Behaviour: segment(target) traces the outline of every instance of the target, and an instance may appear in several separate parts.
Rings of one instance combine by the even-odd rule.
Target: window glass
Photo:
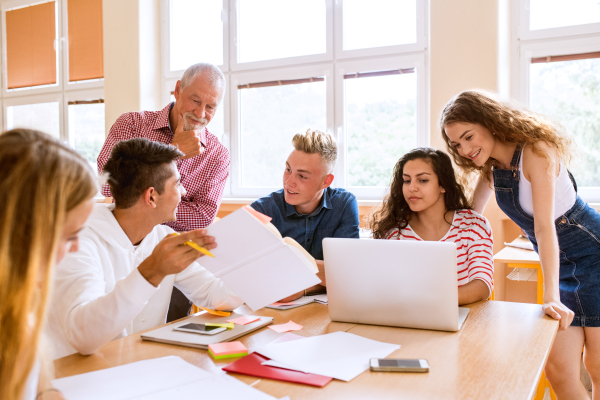
[[[200,62],[207,62],[217,65],[223,65],[223,24],[221,18],[222,0],[171,0],[170,27],[170,71],[184,70],[192,64]]]
[[[76,104],[68,106],[69,135],[74,148],[77,151],[92,164],[95,172],[97,169],[97,158],[104,143],[105,139],[105,105],[101,103],[93,104]]]
[[[11,106],[7,107],[7,129],[20,128],[24,128],[35,129],[51,135],[58,139],[60,138],[59,115],[59,102],[51,102],[47,103],[41,103],[25,105]]]
[[[568,135],[572,137],[577,145],[570,169],[574,175],[579,186],[584,187],[600,187],[600,181],[600,120],[600,62],[600,58],[593,59],[530,64],[530,105],[533,110],[545,114],[565,127]]]
[[[575,1],[553,0],[530,0],[530,30],[535,30],[577,25],[600,22],[600,2],[597,0],[579,0]]]
[[[238,51],[238,62],[244,63],[249,62],[324,53],[326,52],[326,9],[325,0],[239,0],[238,35],[237,39]]]
[[[417,36],[416,0],[370,0],[366,8],[364,0],[343,0],[343,49],[347,50],[415,43]]]
[[[246,89],[239,89],[241,109],[241,167],[242,185],[246,187],[283,187],[282,179],[286,159],[293,149],[291,141],[294,134],[305,132],[308,128],[326,131],[326,81]]]
[[[347,140],[347,177],[346,181],[348,186],[388,186],[391,180],[393,167],[403,154],[417,146],[416,110],[417,90],[416,72],[403,74],[349,79],[344,80],[346,134]]]

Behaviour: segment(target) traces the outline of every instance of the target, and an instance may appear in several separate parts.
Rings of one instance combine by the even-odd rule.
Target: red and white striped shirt
[[[177,211],[177,221],[165,223],[176,231],[187,231],[206,227],[212,222],[217,212],[222,199],[222,194],[229,171],[230,160],[229,151],[205,128],[199,139],[205,149],[202,153],[189,159],[176,161],[177,168],[181,176],[181,182],[187,193],[182,198]],[[174,135],[169,124],[169,115],[171,103],[160,111],[129,112],[120,116],[112,126],[98,158],[98,169],[101,174],[103,167],[110,156],[112,149],[117,142],[134,138],[141,137],[167,144],[171,143]],[[109,187],[106,183],[102,188],[102,195],[111,196]]]
[[[454,242],[457,247],[457,269],[458,287],[476,279],[480,279],[488,285],[491,295],[493,287],[493,240],[491,227],[486,218],[472,210],[463,209],[455,211],[451,228],[440,241],[445,242]],[[396,228],[387,232],[385,237],[389,240],[412,240],[423,241],[408,224],[407,226],[400,231]]]

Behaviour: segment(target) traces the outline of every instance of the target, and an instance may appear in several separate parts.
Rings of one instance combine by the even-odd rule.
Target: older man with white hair
[[[175,100],[160,111],[129,112],[120,116],[113,125],[98,158],[98,170],[101,172],[115,144],[124,140],[140,137],[176,146],[186,155],[175,163],[181,177],[181,183],[186,191],[177,209],[177,220],[166,224],[176,231],[186,231],[204,228],[212,222],[219,208],[226,179],[229,173],[230,156],[228,150],[206,128],[213,117],[223,97],[226,85],[223,73],[214,65],[207,63],[198,63],[189,67],[177,83],[174,92]],[[183,316],[189,307],[187,299],[175,289],[168,321]],[[101,192],[106,196],[111,196],[109,185],[104,185]],[[179,304],[180,310],[172,309]]]

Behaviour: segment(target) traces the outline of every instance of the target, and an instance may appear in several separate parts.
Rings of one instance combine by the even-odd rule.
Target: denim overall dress
[[[573,311],[575,315],[571,326],[592,327],[600,327],[600,215],[577,195],[575,204],[564,214],[555,220],[555,224],[559,247],[560,257],[559,283],[560,297],[561,302]],[[497,202],[501,210],[525,232],[531,241],[536,252],[538,252],[538,245],[535,237],[533,216],[524,211],[519,202],[519,182],[520,176],[519,163],[522,152],[523,144],[517,146],[510,165],[513,169],[493,169],[494,187]],[[574,178],[568,173],[576,191],[577,187]]]

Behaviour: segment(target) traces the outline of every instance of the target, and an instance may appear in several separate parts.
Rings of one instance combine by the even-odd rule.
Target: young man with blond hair
[[[258,211],[272,218],[272,222],[284,237],[288,236],[294,239],[306,249],[317,261],[319,268],[319,277],[322,281],[322,286],[325,286],[322,240],[327,237],[350,238],[359,238],[359,214],[357,200],[353,194],[342,189],[330,187],[334,179],[333,171],[337,157],[337,145],[335,139],[329,134],[309,129],[303,134],[296,134],[292,140],[294,148],[286,162],[283,177],[283,189],[277,191],[252,203],[251,206]],[[311,292],[323,291],[323,287],[315,287],[306,291]],[[303,294],[303,292],[283,300],[288,301]]]

